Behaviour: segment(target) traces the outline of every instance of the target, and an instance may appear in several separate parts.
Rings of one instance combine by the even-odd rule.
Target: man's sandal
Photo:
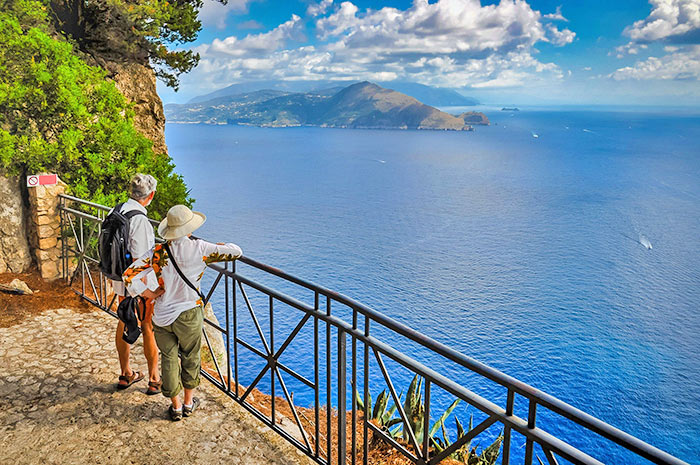
[[[160,394],[161,392],[162,381],[149,381],[148,383],[148,387],[146,391],[146,395],[150,395],[148,396]]]
[[[145,375],[139,371],[132,371],[131,376],[119,375],[119,382],[117,385],[117,390],[122,390],[126,389],[135,383],[143,379]],[[123,381],[127,384],[122,384]]]

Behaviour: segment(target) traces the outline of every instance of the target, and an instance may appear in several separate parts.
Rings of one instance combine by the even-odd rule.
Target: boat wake
[[[644,246],[647,250],[651,250],[652,249],[652,245],[648,238],[642,234],[640,234],[639,237],[639,243]]]
[[[646,248],[647,250],[651,250],[654,248],[653,247],[650,241],[647,237],[640,233],[638,239],[636,239],[623,233],[620,233],[622,236],[631,240],[636,243],[640,244]]]

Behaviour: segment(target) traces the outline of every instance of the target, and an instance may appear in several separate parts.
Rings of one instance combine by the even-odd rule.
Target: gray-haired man
[[[139,173],[133,176],[130,183],[130,199],[122,205],[120,212],[125,213],[136,210],[144,215],[135,215],[129,221],[129,237],[127,247],[134,261],[140,258],[152,249],[155,244],[154,230],[147,217],[146,207],[152,202],[156,190],[157,182],[153,176]],[[151,395],[159,394],[161,383],[158,371],[158,351],[154,337],[152,321],[153,309],[153,301],[147,299],[144,319],[141,324],[144,352],[147,361],[149,376],[149,383],[146,394]],[[143,373],[130,369],[130,345],[121,338],[124,332],[124,323],[120,320],[117,326],[115,341],[121,370],[117,389],[125,389],[144,378]],[[114,290],[121,302],[125,295],[125,289],[122,281],[112,281]]]

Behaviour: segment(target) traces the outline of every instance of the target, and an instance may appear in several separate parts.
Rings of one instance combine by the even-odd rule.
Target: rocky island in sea
[[[167,122],[180,123],[235,124],[268,127],[312,126],[342,128],[395,129],[472,130],[472,124],[488,124],[488,119],[481,113],[469,112],[456,116],[446,113],[402,93],[366,81],[344,87],[336,87],[324,90],[301,93],[294,93],[276,90],[264,90],[215,98],[207,101],[185,104],[171,104],[164,106]]]

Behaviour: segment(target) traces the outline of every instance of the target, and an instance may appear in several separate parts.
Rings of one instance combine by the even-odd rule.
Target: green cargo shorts
[[[177,396],[183,388],[194,389],[200,384],[201,353],[201,345],[203,318],[203,311],[201,307],[197,306],[180,314],[172,324],[163,327],[154,325],[154,334],[161,356],[162,382],[162,392],[165,397],[171,398]],[[178,351],[181,355],[181,363],[178,359]]]

